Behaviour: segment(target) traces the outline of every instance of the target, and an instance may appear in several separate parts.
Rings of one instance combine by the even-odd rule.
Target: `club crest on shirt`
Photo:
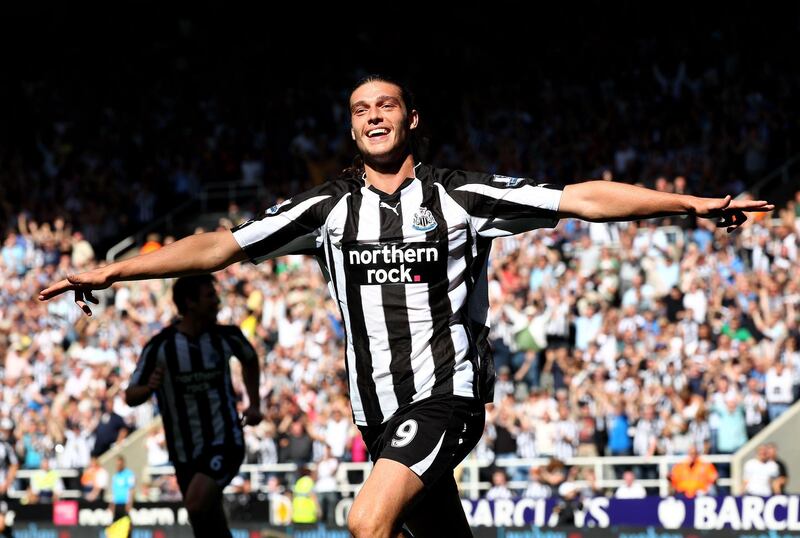
[[[503,183],[508,187],[514,187],[525,180],[525,178],[512,177],[500,175],[495,175],[492,181],[496,182]]]
[[[277,213],[280,209],[282,207],[285,205],[290,204],[292,200],[290,198],[278,204],[274,205],[266,210],[266,214],[269,215],[273,215]]]
[[[422,206],[420,206],[414,214],[412,218],[412,226],[415,230],[427,232],[436,228],[438,224],[435,220],[430,210]]]

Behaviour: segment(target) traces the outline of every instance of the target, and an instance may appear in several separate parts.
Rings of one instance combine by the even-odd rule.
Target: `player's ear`
[[[350,131],[352,140],[355,140],[355,133],[353,128],[351,128]]]
[[[419,123],[419,115],[418,111],[414,109],[409,114],[409,129],[416,129]]]

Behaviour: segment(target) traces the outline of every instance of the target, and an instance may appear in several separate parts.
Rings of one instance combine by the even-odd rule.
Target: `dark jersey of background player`
[[[191,463],[215,446],[244,448],[243,432],[236,408],[237,398],[232,385],[228,360],[233,356],[244,362],[257,360],[256,353],[238,327],[214,325],[197,338],[191,337],[172,325],[158,334],[146,345],[130,381],[130,385],[143,385],[156,368],[162,367],[164,381],[155,394],[161,411],[171,461],[175,464]]]
[[[12,485],[15,479],[19,464],[18,458],[15,450],[10,441],[13,428],[13,423],[9,418],[5,417],[0,420],[0,536],[8,537],[12,536],[12,531],[11,526],[6,518],[6,514],[8,510],[7,502],[8,498],[8,490]]]
[[[238,328],[215,324],[219,301],[212,275],[179,278],[173,289],[173,298],[182,317],[150,340],[144,348],[125,395],[131,404],[143,403],[154,390],[162,416],[169,452],[196,536],[231,536],[221,505],[221,492],[238,472],[244,455],[244,434],[236,405],[237,399],[232,385],[229,359],[234,356],[240,360],[250,402],[245,421],[251,425],[260,421],[258,394],[259,367],[256,352]]]

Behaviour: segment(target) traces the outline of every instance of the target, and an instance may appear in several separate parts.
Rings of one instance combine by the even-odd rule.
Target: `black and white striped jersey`
[[[9,469],[13,466],[19,465],[19,461],[15,450],[11,444],[5,440],[0,440],[0,483],[5,482]],[[3,495],[0,495],[0,500],[2,500]]]
[[[359,426],[385,423],[400,407],[435,395],[446,394],[490,399],[494,373],[487,338],[487,261],[492,238],[555,225],[561,193],[560,187],[538,184],[534,180],[435,168],[422,164],[415,166],[415,178],[407,178],[396,192],[387,194],[359,179],[331,181],[268,209],[264,214],[233,229],[234,237],[253,262],[291,252],[315,252],[329,279],[330,294],[337,300],[346,329],[346,361],[354,419]]]
[[[164,370],[162,386],[155,392],[163,420],[169,453],[173,462],[189,463],[213,446],[243,445],[243,433],[236,406],[228,359],[234,356],[242,362],[257,361],[257,354],[238,327],[219,325],[195,338],[182,333],[174,325],[166,328],[150,340],[145,347],[130,380],[130,385],[145,385],[156,366],[161,366]]]

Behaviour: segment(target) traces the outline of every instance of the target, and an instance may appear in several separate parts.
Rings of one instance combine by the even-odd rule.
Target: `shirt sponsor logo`
[[[391,243],[371,245],[356,245],[343,248],[348,271],[348,278],[362,285],[427,283],[437,280],[437,275],[446,270],[440,260],[445,261],[437,243],[429,242],[419,242],[415,243]]]
[[[219,386],[223,379],[223,372],[218,370],[206,370],[202,371],[187,372],[175,374],[176,385],[180,387],[185,394],[193,394],[207,391],[215,387]]]
[[[421,205],[413,216],[412,219],[412,227],[417,230],[426,232],[435,229],[438,224],[435,220],[431,211]]]

